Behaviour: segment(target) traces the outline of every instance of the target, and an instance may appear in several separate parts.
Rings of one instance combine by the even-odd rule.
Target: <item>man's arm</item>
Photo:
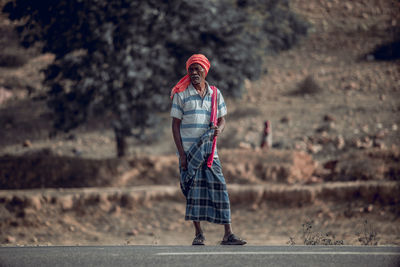
[[[172,130],[174,141],[176,145],[179,154],[180,162],[180,166],[185,170],[187,169],[187,165],[186,154],[184,151],[181,138],[180,130],[181,120],[177,118],[173,118],[172,123]]]
[[[218,126],[214,127],[215,131],[214,136],[219,136],[223,131],[224,130],[226,121],[225,120],[225,116],[218,118],[217,125]]]

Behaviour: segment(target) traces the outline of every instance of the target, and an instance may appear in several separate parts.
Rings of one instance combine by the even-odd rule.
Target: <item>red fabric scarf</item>
[[[209,68],[210,68],[210,63],[209,61],[204,55],[200,54],[194,54],[187,60],[186,65],[186,69],[188,73],[189,66],[195,63],[199,64],[205,69],[206,75],[207,76]],[[187,88],[190,83],[190,78],[188,74],[181,78],[180,81],[172,88],[170,96],[172,100],[175,93],[178,93],[183,91]]]
[[[214,86],[210,86],[213,92],[211,104],[211,109],[210,124],[211,122],[214,126],[218,126],[217,115],[218,102],[217,101],[217,88]],[[207,161],[207,165],[210,169],[213,163],[214,155],[216,147],[217,137],[215,136],[214,135],[212,147],[212,151]]]

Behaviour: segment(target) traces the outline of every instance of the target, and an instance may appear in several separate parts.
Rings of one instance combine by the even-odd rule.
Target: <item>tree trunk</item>
[[[126,156],[127,154],[127,146],[128,148],[127,141],[127,137],[122,133],[124,132],[117,129],[115,127],[114,130],[116,141],[117,156],[120,158]]]

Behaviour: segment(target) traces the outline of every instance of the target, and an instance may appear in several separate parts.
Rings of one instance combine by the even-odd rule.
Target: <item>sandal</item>
[[[201,233],[197,235],[196,236],[193,241],[192,244],[193,245],[204,245],[205,238],[203,234]]]
[[[226,240],[225,239],[221,241],[221,245],[244,245],[248,243],[246,241],[241,239],[235,235],[234,234],[230,234]]]

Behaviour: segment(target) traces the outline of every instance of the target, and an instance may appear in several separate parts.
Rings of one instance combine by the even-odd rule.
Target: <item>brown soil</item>
[[[184,221],[184,199],[177,185],[173,186],[156,186],[113,188],[57,189],[21,191],[7,192],[0,192],[0,197],[2,220],[0,225],[4,244],[54,245],[125,244],[152,244],[175,245],[190,244],[193,235],[190,223]],[[400,245],[399,226],[399,205],[392,202],[399,203],[400,186],[397,182],[377,183],[338,183],[327,186],[287,186],[267,185],[263,187],[257,186],[228,186],[232,207],[232,215],[235,231],[245,237],[251,245],[284,244],[291,239],[298,244],[302,244],[304,240],[303,224],[312,223],[312,234],[328,234],[332,242],[341,240],[348,245],[360,245],[359,238],[367,235],[369,241],[385,245]],[[205,223],[204,227],[209,245],[216,245],[222,236],[222,226]],[[385,192],[386,199],[375,199],[380,192]],[[378,235],[372,236],[375,231]]]
[[[381,62],[367,59],[366,55],[376,46],[393,39],[391,28],[400,24],[400,7],[398,1],[358,0],[353,1],[323,0],[302,1],[292,0],[291,7],[312,23],[313,27],[308,37],[293,49],[264,58],[268,73],[256,82],[245,82],[248,92],[242,100],[228,100],[227,128],[219,143],[221,158],[232,199],[233,229],[252,244],[286,244],[291,236],[296,244],[303,244],[303,224],[313,220],[313,233],[329,234],[330,239],[343,240],[344,244],[361,245],[359,238],[366,234],[368,239],[381,245],[400,244],[399,178],[400,68],[399,61]],[[146,143],[130,140],[130,158],[116,160],[113,135],[108,126],[95,120],[71,133],[49,138],[51,114],[40,97],[43,91],[38,70],[53,61],[52,55],[40,55],[34,57],[21,67],[0,67],[0,122],[4,130],[0,132],[0,176],[1,188],[40,188],[42,189],[0,190],[0,245],[148,244],[190,244],[193,237],[192,224],[183,220],[185,207],[177,182],[177,161],[170,131],[170,119],[166,113],[158,131],[164,134],[158,139]],[[265,119],[271,121],[274,149],[266,151],[258,149]],[[222,236],[222,226],[205,224],[207,244],[216,245]],[[139,199],[124,192],[142,190],[144,195]],[[0,17],[0,27],[12,27],[2,13]],[[83,189],[47,189],[50,187],[94,187]],[[153,193],[153,185],[164,185]],[[36,100],[27,99],[28,91]],[[372,235],[376,230],[377,238]]]

